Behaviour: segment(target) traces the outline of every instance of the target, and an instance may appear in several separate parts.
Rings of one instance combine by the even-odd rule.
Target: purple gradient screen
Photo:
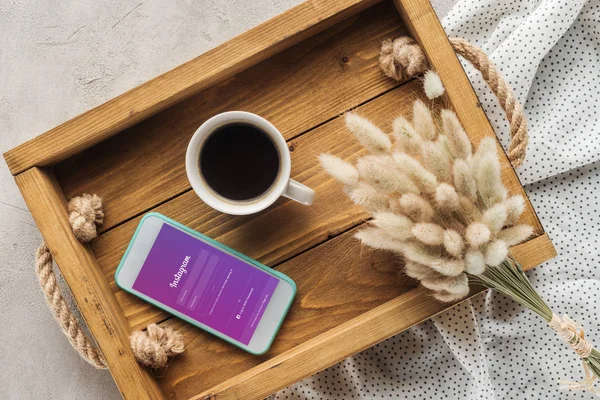
[[[273,276],[178,229],[164,223],[132,288],[170,307],[244,344],[249,343],[279,281]]]

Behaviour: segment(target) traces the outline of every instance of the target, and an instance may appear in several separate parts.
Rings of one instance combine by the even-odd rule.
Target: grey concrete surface
[[[212,48],[246,30],[301,2],[302,0],[63,0],[0,0],[0,151],[5,151],[105,101]],[[95,370],[75,354],[48,311],[34,274],[34,251],[42,239],[7,169],[4,164],[0,169],[0,320],[3,324],[0,334],[0,399],[119,399],[119,393],[108,372]],[[438,0],[433,2],[439,14],[445,15],[453,0]]]

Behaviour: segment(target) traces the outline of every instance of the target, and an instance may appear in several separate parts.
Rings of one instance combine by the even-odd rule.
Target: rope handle
[[[506,113],[510,126],[511,141],[509,145],[508,157],[514,168],[521,166],[525,160],[528,137],[526,120],[522,106],[515,96],[511,88],[502,77],[496,67],[485,53],[478,47],[461,38],[449,38],[450,42],[456,53],[472,64],[480,73]],[[382,45],[380,56],[380,65],[384,73],[389,77],[399,81],[406,80],[423,73],[430,68],[428,61],[419,45],[411,38],[405,36],[392,40],[385,40]]]
[[[36,251],[36,274],[48,305],[60,327],[72,346],[82,358],[97,369],[108,369],[106,360],[98,347],[89,339],[66,302],[58,284],[53,266],[53,260],[50,250],[44,241]],[[170,358],[184,351],[183,336],[178,332],[170,328],[163,328],[155,324],[150,324],[145,331],[134,331],[129,339],[136,360],[142,364],[154,369],[158,369],[166,367]],[[67,208],[69,220],[74,234],[80,242],[87,243],[97,236],[97,226],[103,222],[104,215],[102,200],[96,195],[83,194],[70,200]]]

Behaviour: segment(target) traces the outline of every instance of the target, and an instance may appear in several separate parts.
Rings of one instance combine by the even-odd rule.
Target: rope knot
[[[144,365],[154,369],[158,369],[166,367],[168,358],[184,352],[184,346],[183,335],[180,333],[170,328],[163,328],[155,324],[149,324],[146,331],[138,331],[131,333],[130,340],[131,347],[137,360]]]
[[[514,168],[521,166],[524,162],[528,140],[526,118],[522,107],[511,88],[504,80],[494,65],[485,53],[481,49],[465,40],[458,38],[449,38],[450,43],[453,47],[456,53],[472,64],[474,68],[478,70],[498,100],[505,112],[509,121],[511,138],[508,155],[510,161]],[[393,40],[387,39],[383,41],[379,57],[380,67],[386,76],[399,81],[405,81],[418,75],[422,75],[429,67],[429,63],[423,51],[415,40],[406,36],[402,36]]]
[[[69,221],[73,231],[78,240],[84,242],[88,242],[97,237],[97,225],[102,224],[104,217],[103,204],[101,198],[94,194],[92,195],[84,193],[80,196],[72,198],[69,202],[67,208]]]
[[[571,390],[587,390],[596,395],[600,394],[594,387],[594,383],[597,378],[588,365],[586,360],[591,354],[593,350],[593,346],[586,341],[584,328],[565,314],[562,318],[553,313],[552,317],[548,324],[557,334],[560,338],[568,344],[582,360],[585,377],[581,382],[575,382],[560,380],[561,388]]]
[[[379,61],[382,69],[386,76],[396,80],[406,80],[423,73],[428,67],[428,62],[422,50],[415,40],[407,36],[403,36],[394,40],[386,39],[382,44]]]
[[[554,313],[551,320],[548,324],[557,334],[564,341],[575,351],[580,358],[585,358],[589,357],[593,349],[593,346],[585,340],[585,332],[582,326],[571,319],[565,314],[562,318]]]

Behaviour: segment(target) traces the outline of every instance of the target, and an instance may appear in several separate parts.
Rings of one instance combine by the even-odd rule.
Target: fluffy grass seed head
[[[423,165],[436,176],[439,181],[448,183],[452,183],[453,177],[452,164],[452,160],[449,153],[443,148],[443,144],[439,142],[428,142],[424,142],[421,148],[421,157],[423,161]]]
[[[346,186],[355,186],[358,182],[359,174],[357,169],[351,164],[339,158],[329,154],[321,154],[318,158],[323,169],[330,175]]]
[[[442,183],[437,186],[435,193],[435,200],[437,205],[441,210],[448,211],[454,211],[460,209],[460,201],[459,196],[454,187],[446,183]]]
[[[394,148],[396,150],[406,152],[409,154],[415,154],[419,152],[423,141],[421,137],[414,127],[412,123],[402,116],[397,116],[392,123],[392,131],[395,139]]]
[[[391,148],[391,141],[388,135],[383,132],[382,130],[367,119],[351,112],[346,114],[345,119],[347,128],[352,132],[363,147],[375,154],[389,152]]]
[[[497,203],[506,199],[506,190],[501,180],[501,173],[500,162],[497,155],[496,140],[490,137],[485,137],[480,143],[473,160],[472,170],[473,170],[479,196],[485,207],[489,207]]]
[[[514,225],[519,219],[521,215],[525,209],[525,201],[523,197],[519,195],[515,195],[508,198],[504,201],[507,211],[507,216],[506,225]]]
[[[519,224],[503,229],[497,234],[497,238],[504,241],[510,246],[518,244],[528,239],[533,235],[534,231],[533,227],[529,225],[525,224]]]
[[[449,110],[442,110],[441,115],[443,130],[446,137],[449,148],[453,156],[458,159],[468,159],[472,154],[472,150],[471,143],[459,120],[455,113]]]
[[[424,223],[418,223],[414,225],[411,231],[414,237],[421,242],[427,245],[439,245],[443,244],[444,240],[444,229],[440,226],[436,224],[423,222]]]
[[[407,174],[416,184],[422,191],[428,194],[432,194],[435,193],[438,183],[435,175],[423,167],[416,159],[405,153],[394,153],[393,157],[401,171]]]
[[[362,206],[370,212],[383,211],[389,209],[389,196],[378,191],[371,186],[363,182],[359,182],[356,186],[349,191],[349,198],[356,204]]]
[[[443,242],[444,248],[446,252],[455,257],[459,259],[462,255],[464,247],[464,241],[462,235],[456,231],[451,229],[447,229],[444,231]]]
[[[465,262],[466,272],[472,275],[478,275],[482,274],[485,270],[486,266],[483,253],[479,250],[473,249],[466,252],[465,257]]]
[[[413,111],[413,124],[416,131],[422,138],[428,141],[434,141],[437,135],[437,130],[431,113],[428,107],[425,103],[418,99],[414,102]]]
[[[435,211],[428,201],[419,195],[410,193],[404,195],[400,198],[399,205],[401,212],[416,222],[427,222],[432,220],[435,214]]]
[[[442,96],[445,91],[445,89],[439,76],[435,71],[429,70],[425,72],[424,77],[423,84],[425,93],[427,97],[431,100]]]
[[[472,201],[477,201],[477,186],[474,178],[472,169],[467,160],[459,159],[455,159],[453,167],[453,179],[457,192],[461,195],[466,197]]]
[[[491,232],[488,227],[484,224],[480,222],[473,222],[467,227],[465,236],[466,240],[471,247],[477,248],[489,242],[491,237]]]
[[[403,240],[407,240],[413,237],[412,231],[414,224],[411,219],[403,215],[385,211],[374,213],[373,225],[379,228],[391,237],[395,239]]]
[[[486,265],[494,267],[502,263],[507,258],[509,249],[506,242],[498,239],[493,241],[492,243],[487,246],[484,252],[484,258]]]

